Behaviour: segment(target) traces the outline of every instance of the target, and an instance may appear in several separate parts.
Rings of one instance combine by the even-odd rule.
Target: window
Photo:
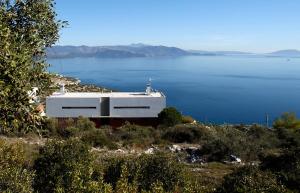
[[[81,106],[79,107],[78,105],[77,107],[73,106],[75,107],[63,106],[62,109],[96,109],[96,107],[88,106]]]
[[[150,106],[115,106],[114,109],[150,109]]]

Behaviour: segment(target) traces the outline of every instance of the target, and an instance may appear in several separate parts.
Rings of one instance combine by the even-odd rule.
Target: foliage
[[[277,137],[275,132],[269,129],[256,125],[254,125],[246,128],[242,127],[220,126],[213,126],[211,130],[211,135],[209,140],[203,144],[203,148],[202,153],[211,161],[220,161],[225,160],[229,158],[230,154],[232,154],[241,158],[245,161],[251,161],[259,159],[260,154],[264,154],[265,152],[278,147],[280,143]]]
[[[123,141],[124,143],[124,145],[128,145],[145,146],[155,142],[156,139],[159,138],[159,135],[155,129],[151,127],[144,127],[136,125],[127,124],[117,129],[116,130],[114,133],[116,140]]]
[[[186,124],[190,124],[195,122],[194,118],[190,116],[182,116],[182,123]]]
[[[290,150],[285,151],[283,154],[279,155],[270,155],[264,158],[262,162],[262,169],[271,171],[277,175],[279,180],[283,182],[288,188],[295,190],[300,190],[300,147],[298,147],[298,148]]]
[[[91,131],[85,132],[81,138],[81,140],[85,143],[94,147],[105,147],[105,146],[109,148],[110,149],[116,149],[117,147],[117,145],[110,140],[102,130],[93,130]]]
[[[76,128],[80,129],[82,131],[92,130],[95,129],[95,124],[94,122],[89,120],[89,118],[84,117],[80,116],[76,121]]]
[[[181,165],[176,162],[173,158],[167,155],[163,154],[156,154],[152,155],[142,155],[138,161],[139,163],[139,171],[137,179],[141,187],[145,188],[143,189],[149,190],[152,184],[156,183],[158,181],[162,183],[163,185],[164,190],[168,191],[172,191],[176,185],[178,183],[182,183],[183,179],[182,178],[182,169]]]
[[[190,143],[199,142],[202,137],[203,137],[203,133],[201,130],[201,128],[194,126],[190,126],[178,125],[170,128],[166,128],[164,133],[162,136],[163,139],[176,143],[185,143],[183,142]]]
[[[280,139],[280,146],[283,148],[291,148],[300,147],[300,134],[299,132],[295,132],[292,130],[284,128],[278,128],[277,127],[276,132],[278,139]]]
[[[88,146],[84,145],[84,144],[77,140],[68,140],[64,142],[58,141],[53,140],[48,142],[45,146],[40,149],[40,154],[39,158],[35,161],[34,168],[36,171],[36,176],[34,182],[34,187],[36,191],[41,192],[86,192],[99,192],[99,189],[104,186],[100,182],[96,181],[92,178],[94,171],[93,167],[94,159],[89,150]]]
[[[296,131],[296,130],[300,129],[300,121],[297,117],[295,113],[289,113],[287,112],[282,115],[282,116],[278,118],[274,121],[273,126],[275,129],[284,128]]]
[[[205,144],[204,145],[201,150],[201,154],[207,156],[207,161],[221,161],[228,160],[229,156],[233,153],[233,150],[229,147],[227,143],[220,139],[216,139],[218,140],[214,140]]]
[[[33,178],[35,173],[31,171],[26,167],[25,160],[25,154],[21,144],[9,144],[2,140],[0,140],[0,192],[9,193],[9,192],[28,193],[33,192],[32,185]]]
[[[41,118],[33,105],[29,104],[29,98],[27,93],[34,85],[40,88],[41,94],[49,84],[49,79],[47,73],[45,72],[47,65],[45,58],[45,49],[56,42],[58,38],[58,30],[65,23],[56,20],[56,14],[54,10],[52,0],[29,0],[7,1],[1,0],[0,3],[0,76],[0,133],[25,133],[29,131],[36,130],[41,128]]]
[[[276,176],[269,172],[265,172],[258,169],[257,167],[253,166],[247,166],[237,170],[231,174],[227,175],[224,180],[223,184],[221,186],[216,192],[221,193],[228,193],[226,192],[235,193],[241,193],[245,192],[258,193],[264,192],[275,193],[280,193],[287,192],[287,191],[281,184],[277,182]]]
[[[176,108],[172,107],[170,107],[163,109],[158,115],[159,123],[166,126],[173,126],[177,124],[181,123],[182,119],[182,116],[180,112],[178,112]]]
[[[43,123],[44,127],[43,129],[44,131],[44,136],[51,137],[49,136],[54,136],[58,135],[58,130],[59,124],[57,119],[53,118],[48,118],[44,120],[44,125]]]
[[[122,172],[122,168],[126,167],[128,171],[127,179],[129,183],[137,183],[139,189],[147,190],[151,190],[152,185],[160,181],[164,190],[169,191],[174,190],[175,186],[179,183],[183,182],[182,170],[182,166],[178,163],[171,157],[167,155],[161,154],[156,154],[152,155],[143,155],[137,158],[125,159],[116,159],[110,160],[104,172],[104,181],[111,184],[115,187],[117,183],[121,177]]]

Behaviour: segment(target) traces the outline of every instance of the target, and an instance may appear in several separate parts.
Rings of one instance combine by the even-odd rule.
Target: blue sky
[[[300,0],[56,0],[56,9],[58,13],[58,18],[69,21],[69,26],[61,31],[61,38],[58,44],[63,45],[87,45],[91,46],[106,45],[121,45],[135,43],[142,43],[154,45],[159,45],[174,46],[186,49],[211,50],[232,50],[258,52],[266,52],[283,49],[300,49]]]

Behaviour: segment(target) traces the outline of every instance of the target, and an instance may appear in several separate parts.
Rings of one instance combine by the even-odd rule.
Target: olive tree
[[[39,88],[42,94],[50,84],[49,76],[46,72],[47,65],[46,58],[46,49],[55,43],[59,37],[58,33],[60,28],[64,26],[65,22],[62,22],[56,19],[56,14],[54,10],[54,4],[53,0],[0,0],[0,132],[3,133],[15,132],[22,133],[39,128],[41,120],[34,106],[30,104],[27,92],[34,86]]]

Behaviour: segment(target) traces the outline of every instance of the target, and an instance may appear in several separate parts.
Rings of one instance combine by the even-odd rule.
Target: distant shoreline
[[[130,58],[161,57],[169,57],[192,56],[253,56],[272,57],[295,58],[300,58],[300,51],[295,49],[285,50],[281,50],[273,52],[267,53],[256,53],[237,51],[216,51],[194,50],[185,50],[180,48],[174,47],[160,46],[162,45],[157,46],[141,44],[133,44],[129,45],[107,46],[54,46],[51,48],[47,49],[47,57],[50,59],[59,59],[81,57],[113,58]]]

